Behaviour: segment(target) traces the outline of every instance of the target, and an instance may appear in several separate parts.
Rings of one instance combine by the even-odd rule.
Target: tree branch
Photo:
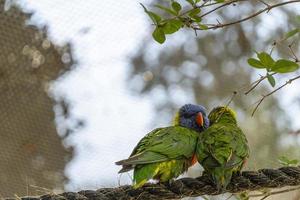
[[[65,199],[76,200],[137,200],[176,199],[180,199],[184,197],[195,197],[205,195],[216,195],[227,192],[234,193],[239,193],[245,191],[250,191],[261,190],[267,188],[278,188],[286,186],[300,186],[300,166],[298,167],[284,167],[277,169],[263,169],[256,171],[245,171],[238,175],[234,175],[226,191],[218,191],[214,185],[206,175],[194,179],[192,178],[185,178],[179,179],[168,184],[147,184],[141,188],[135,189],[131,186],[127,185],[116,188],[102,188],[95,191],[91,190],[86,190],[78,192],[66,192],[58,195],[52,194],[48,194],[37,197],[18,197],[19,200],[67,200]],[[263,195],[272,195],[270,193]],[[9,200],[16,199],[17,198],[13,198]]]
[[[257,80],[252,83],[251,83],[250,87],[251,86],[249,90],[248,90],[243,94],[247,95],[257,87],[261,82],[267,78],[267,75],[263,76],[261,76],[260,79]],[[270,74],[272,76],[278,73],[274,72]]]
[[[200,18],[204,17],[205,16],[210,14],[211,13],[215,12],[217,10],[232,4],[235,3],[242,1],[246,1],[244,0],[232,0],[234,1],[230,1],[219,6],[201,15]]]
[[[223,24],[219,24],[209,25],[207,29],[216,29],[221,28],[232,25],[240,23],[246,21],[259,15],[262,13],[267,11],[268,12],[272,9],[278,7],[289,4],[294,3],[300,3],[300,0],[291,0],[293,1],[289,1],[276,4],[267,6],[267,7],[245,18],[235,21]],[[198,27],[193,27],[193,29],[198,30],[202,30],[202,28]]]
[[[263,96],[259,101],[258,99],[257,104],[252,113],[252,117],[254,115],[260,105],[264,100],[264,99],[273,94],[276,92],[289,84],[290,84],[294,81],[300,78],[300,75],[295,77],[291,79],[290,78],[287,82],[286,80],[286,83],[277,88],[269,93],[265,95],[263,95]]]

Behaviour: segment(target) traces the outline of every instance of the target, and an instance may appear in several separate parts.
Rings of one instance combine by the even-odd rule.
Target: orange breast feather
[[[197,163],[198,162],[196,154],[193,154],[193,155],[191,159],[191,166]]]

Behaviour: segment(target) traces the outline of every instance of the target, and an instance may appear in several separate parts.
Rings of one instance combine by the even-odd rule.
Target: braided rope
[[[237,193],[245,191],[250,191],[259,190],[265,188],[278,188],[286,186],[295,186],[300,185],[300,166],[298,167],[284,167],[277,169],[263,169],[256,171],[244,171],[239,175],[234,175],[226,191],[221,192],[217,191],[215,187],[208,177],[209,176],[204,175],[197,178],[182,178],[168,184],[147,184],[140,188],[134,190],[131,186],[127,185],[116,188],[102,188],[95,191],[91,190],[86,190],[78,192],[67,192],[57,195],[53,195],[49,194],[38,197],[22,197],[21,200],[66,200],[64,199],[73,200],[139,200],[174,199],[179,199],[185,197],[193,197],[205,195],[215,195],[227,192],[232,193]]]

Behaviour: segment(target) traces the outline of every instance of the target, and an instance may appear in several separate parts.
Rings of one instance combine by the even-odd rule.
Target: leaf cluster
[[[184,27],[191,27],[195,23],[198,27],[198,28],[202,30],[206,30],[207,26],[201,23],[202,19],[201,15],[201,9],[198,3],[202,0],[185,0],[191,8],[187,11],[183,11],[183,5],[176,1],[171,0],[168,7],[158,4],[155,5],[155,7],[161,10],[171,17],[165,19],[157,13],[150,11],[142,4],[141,4],[145,12],[150,18],[155,26],[155,28],[152,34],[153,38],[160,44],[164,43],[166,39],[166,35],[175,33]],[[224,1],[216,1],[218,4]]]
[[[248,60],[248,64],[253,67],[256,68],[261,69],[265,69],[267,78],[272,87],[274,87],[276,83],[275,79],[272,74],[279,73],[288,73],[293,72],[299,69],[299,67],[298,62],[285,59],[279,59],[275,61],[269,53],[265,52],[256,52],[257,58],[249,58]]]
[[[181,0],[181,4],[178,0],[169,0],[169,6],[157,4],[154,6],[165,13],[163,16],[171,16],[165,18],[154,12],[149,10],[143,5],[141,4],[145,12],[150,18],[155,26],[155,28],[152,34],[154,40],[161,44],[165,42],[166,38],[166,35],[175,33],[182,28],[190,28],[194,30],[197,35],[197,30],[212,30],[238,24],[251,19],[263,13],[268,12],[272,9],[278,7],[293,3],[299,3],[300,0],[292,0],[284,2],[276,3],[272,5],[263,1],[258,1],[266,7],[239,20],[221,23],[215,24],[203,23],[203,18],[219,10],[231,5],[237,5],[237,3],[241,3],[245,1],[243,0]],[[278,58],[276,59],[272,57],[272,53],[277,44],[300,35],[300,27],[298,26],[286,33],[280,40],[273,43],[271,52],[269,53],[264,51],[260,52],[256,52],[256,57],[248,58],[248,64],[254,68],[266,70],[266,74],[250,85],[251,88],[245,92],[246,95],[253,90],[263,81],[267,79],[271,86],[275,87],[276,83],[275,74],[279,74],[292,73],[298,70],[300,61],[292,47],[295,41],[288,46],[292,57],[287,59],[285,58]],[[300,76],[296,76],[285,83],[278,87],[268,94],[263,96],[258,102],[252,114],[253,115],[257,108],[266,97],[269,96],[289,84],[293,81],[300,78]],[[300,16],[296,16],[296,22],[300,22]],[[211,8],[207,11],[203,12],[203,8]]]

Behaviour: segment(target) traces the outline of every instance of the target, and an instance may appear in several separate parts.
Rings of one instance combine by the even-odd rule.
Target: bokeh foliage
[[[239,123],[247,135],[251,148],[251,157],[248,163],[248,168],[256,169],[262,167],[279,166],[278,157],[288,153],[288,157],[296,157],[299,153],[297,147],[287,148],[282,147],[280,140],[290,132],[290,119],[284,108],[279,105],[280,99],[275,96],[269,97],[258,110],[255,116],[251,118],[251,112],[254,103],[259,99],[261,94],[269,92],[272,88],[267,84],[263,84],[258,87],[250,94],[244,95],[250,84],[259,77],[256,70],[250,67],[246,60],[255,56],[255,49],[259,52],[269,52],[274,46],[274,40],[284,37],[286,33],[300,26],[296,19],[296,11],[287,7],[280,7],[268,14],[264,14],[254,18],[252,20],[222,29],[200,31],[196,37],[193,31],[182,30],[170,36],[164,45],[158,45],[150,38],[146,38],[144,43],[131,60],[131,69],[128,79],[130,89],[138,95],[146,95],[152,99],[157,111],[157,116],[154,120],[156,124],[166,123],[165,119],[170,119],[175,110],[183,103],[194,102],[204,105],[210,110],[215,106],[228,103],[233,91],[239,91],[230,106],[238,111]],[[249,1],[239,5],[227,7],[219,12],[212,14],[211,18],[226,22],[244,15],[244,13],[253,13],[261,8],[261,2]],[[276,51],[272,53],[277,59],[289,57],[288,46],[292,41],[286,40],[276,44]],[[299,54],[299,39],[293,39],[293,44],[296,48],[294,53]],[[168,1],[153,1],[152,6],[158,4],[168,7]],[[276,16],[280,16],[280,23],[276,23]],[[280,80],[285,76],[275,76]],[[146,8],[155,8],[148,4]],[[164,11],[160,15],[164,18]]]
[[[65,166],[73,156],[72,148],[66,149],[62,142],[63,138],[58,135],[55,123],[55,114],[52,107],[57,103],[48,95],[48,89],[51,81],[55,80],[61,75],[70,70],[71,66],[73,62],[70,53],[70,46],[68,45],[61,47],[54,45],[46,36],[46,28],[39,30],[35,25],[28,26],[27,23],[31,15],[25,13],[16,5],[6,8],[10,3],[0,0],[0,110],[0,151],[0,198],[29,195],[36,195],[51,190],[62,190],[64,186],[64,181],[68,180],[64,173]]]

